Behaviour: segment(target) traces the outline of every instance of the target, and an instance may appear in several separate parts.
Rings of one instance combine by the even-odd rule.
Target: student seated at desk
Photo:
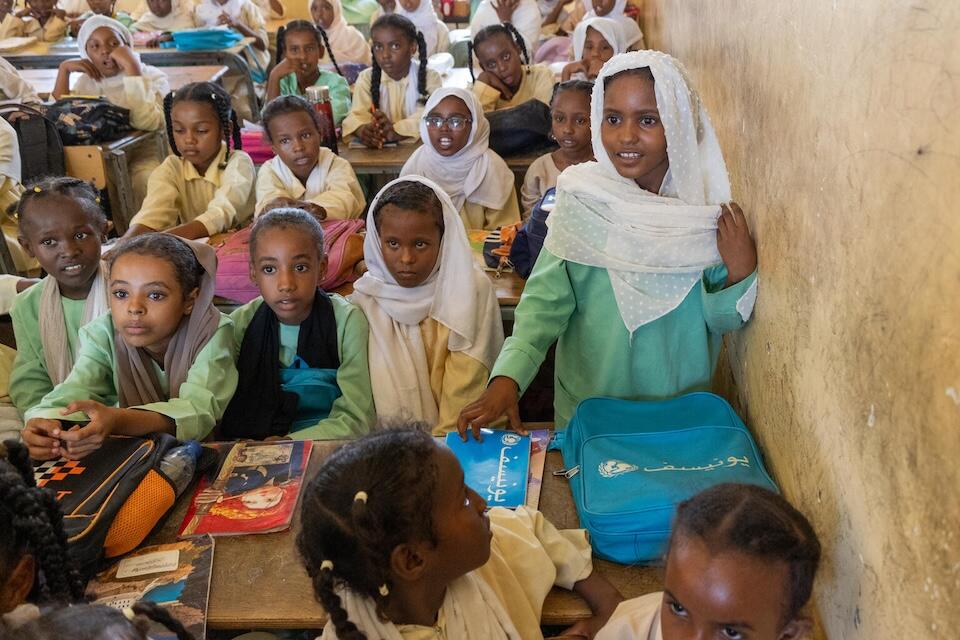
[[[254,0],[254,4],[259,8],[265,20],[273,20],[282,19],[285,14],[285,10],[281,0]]]
[[[551,133],[559,148],[536,159],[527,170],[521,190],[521,198],[524,215],[528,215],[550,188],[554,188],[561,172],[570,166],[594,160],[591,139],[590,116],[593,83],[580,80],[572,80],[557,85],[551,104]]]
[[[77,571],[69,552],[62,525],[63,519],[57,502],[36,486],[33,469],[25,446],[16,442],[7,441],[0,445],[0,529],[3,533],[0,537],[0,637],[7,639],[15,627],[26,623],[40,615],[38,607],[83,601],[85,582]],[[61,637],[74,637],[69,633],[64,633]]]
[[[377,0],[377,7],[370,17],[370,26],[382,15],[397,13],[411,20],[424,35],[429,54],[448,51],[450,46],[449,37],[449,30],[445,22],[437,15],[432,2],[419,2],[419,0],[405,0],[407,7],[395,0]]]
[[[0,117],[0,228],[17,272],[38,275],[39,271],[39,263],[23,249],[18,240],[19,234],[18,222],[13,212],[23,192],[21,181],[21,168],[22,164],[16,130],[4,118]]]
[[[99,448],[105,438],[111,434],[140,435],[160,431],[174,433],[180,439],[203,439],[214,429],[236,388],[237,374],[232,352],[233,322],[213,305],[216,258],[214,248],[165,233],[151,233],[123,240],[112,254],[109,273],[110,312],[81,329],[81,347],[70,374],[27,413],[23,437],[35,461],[61,457],[80,458]],[[86,426],[67,426],[73,422],[87,422]]]
[[[567,629],[563,635],[592,637],[622,600],[621,594],[594,568],[585,530],[557,530],[541,513],[521,506],[514,511],[496,506],[486,513],[487,502],[464,483],[463,470],[453,453],[429,435],[411,428],[379,431],[334,451],[304,488],[301,503],[301,527],[297,547],[318,601],[331,616],[320,637],[324,640],[357,637],[357,630],[367,638],[431,638],[439,640],[544,639],[539,623],[544,599],[554,585],[574,591],[587,601],[593,615]]]
[[[552,344],[556,341],[554,424],[564,430],[580,400],[594,396],[653,401],[709,388],[725,334],[743,327],[751,316],[757,294],[757,252],[743,213],[731,200],[730,186],[723,157],[709,118],[680,63],[665,53],[646,51],[617,55],[604,66],[593,88],[591,124],[595,161],[569,166],[558,179],[556,203],[550,217],[550,230],[516,309],[513,334],[504,345],[483,396],[462,411],[457,428],[477,432],[480,426],[507,413],[513,426],[519,428],[517,397],[530,384]]]
[[[485,388],[490,369],[503,342],[502,320],[496,296],[489,278],[476,264],[463,226],[449,196],[437,185],[423,177],[411,176],[391,181],[371,203],[363,252],[368,271],[355,283],[351,301],[363,310],[370,325],[369,357],[372,387],[378,419],[388,422],[402,417],[429,425],[438,436],[454,429],[460,407]]]
[[[471,47],[470,70],[474,91],[486,111],[514,107],[533,99],[549,104],[555,82],[553,72],[545,65],[539,64],[531,65],[528,50],[519,32],[510,23],[492,25],[481,30],[475,36]],[[474,79],[473,57],[475,53],[481,73]]]
[[[294,20],[278,30],[277,37],[277,62],[271,72],[267,82],[266,97],[267,103],[280,95],[295,95],[304,96],[308,87],[315,86],[324,86],[328,88],[335,123],[338,127],[350,110],[351,102],[351,94],[349,86],[342,74],[335,58],[330,51],[330,59],[337,73],[324,70],[319,65],[319,61],[330,48],[327,35],[323,28],[304,20]]]
[[[573,52],[574,60],[563,67],[561,77],[564,82],[571,79],[593,80],[599,72],[600,68],[613,56],[626,51],[620,27],[616,21],[607,18],[593,17],[585,20],[578,24],[573,35]]]
[[[467,89],[441,88],[432,94],[425,108],[419,129],[424,144],[414,152],[401,169],[400,176],[415,175],[422,176],[440,185],[450,198],[465,228],[491,230],[520,221],[520,211],[518,205],[513,173],[501,157],[488,148],[490,128],[477,97]]]
[[[131,127],[143,131],[163,131],[165,124],[162,99],[170,91],[166,74],[156,67],[142,63],[139,55],[133,49],[131,32],[115,19],[104,16],[95,16],[86,20],[80,29],[77,39],[81,58],[61,62],[52,96],[57,100],[69,94],[101,96],[112,103],[129,110]],[[130,162],[134,201],[138,205],[142,202],[150,173],[161,163],[154,149],[150,148],[134,156]],[[80,74],[71,90],[70,73]]]
[[[62,9],[56,8],[56,0],[25,0],[25,8],[16,13],[16,18],[21,20],[22,31],[11,35],[32,36],[43,42],[55,42],[63,38],[66,34],[67,27],[66,14]]]
[[[477,6],[470,21],[471,35],[475,41],[480,31],[491,26],[498,26],[508,24],[515,28],[530,56],[534,55],[538,49],[541,35],[542,17],[537,0],[481,0]]]
[[[426,44],[422,35],[407,18],[391,13],[378,19],[371,29],[374,59],[372,67],[361,72],[354,87],[353,103],[350,113],[343,122],[342,131],[345,140],[355,137],[368,148],[380,148],[387,142],[412,142],[419,138],[420,115],[430,94],[441,86],[440,75],[427,67]],[[413,60],[419,50],[419,60]]]
[[[192,28],[196,26],[190,0],[145,0],[148,10],[131,26],[131,30],[143,32],[158,32],[169,33],[175,31]]]
[[[255,196],[253,186],[256,172],[251,157],[241,150],[240,128],[228,94],[221,85],[211,82],[190,83],[165,97],[164,108],[168,137],[172,152],[149,178],[146,196],[140,209],[132,219],[125,236],[129,237],[152,231],[167,230],[176,235],[190,239],[211,236],[246,224],[253,215]]]
[[[782,497],[762,487],[728,483],[708,489],[681,503],[677,509],[666,559],[664,591],[621,602],[605,627],[595,636],[596,640],[679,640],[687,638],[749,638],[753,640],[798,640],[812,634],[813,623],[802,611],[810,597],[821,554],[821,547],[816,534],[808,520]]]
[[[87,183],[74,177],[44,178],[27,188],[18,206],[19,242],[27,253],[36,258],[47,275],[40,283],[17,297],[11,313],[18,351],[10,381],[10,397],[22,415],[35,406],[57,385],[64,381],[72,369],[79,350],[79,329],[109,311],[105,275],[101,267],[101,246],[106,237],[107,224],[98,193]]]
[[[326,294],[317,288],[328,263],[323,251],[323,231],[316,219],[301,209],[281,208],[270,211],[257,219],[250,234],[250,275],[262,295],[230,314],[236,326],[234,346],[240,378],[237,391],[225,414],[221,434],[228,438],[263,438],[288,436],[299,439],[330,439],[353,438],[369,432],[375,418],[368,363],[368,326],[362,311],[337,294]]]
[[[76,35],[84,21],[96,15],[110,17],[115,19],[129,29],[134,22],[130,14],[125,11],[117,11],[115,8],[116,4],[116,0],[86,0],[90,10],[85,11],[68,23],[68,35]]]
[[[15,0],[0,0],[0,32],[0,39],[23,36],[25,25],[22,19],[14,14]]]
[[[312,20],[327,33],[329,43],[328,50],[331,61],[335,58],[342,63],[351,63],[367,65],[371,64],[371,51],[366,39],[360,31],[346,22],[340,0],[312,0],[310,4],[310,11]]]
[[[35,88],[28,82],[21,77],[18,70],[4,58],[0,57],[0,101],[10,101],[31,104],[37,104],[41,102]]]
[[[276,207],[294,207],[303,209],[315,216],[318,220],[359,218],[365,206],[363,191],[349,162],[321,145],[321,123],[315,110],[305,99],[298,96],[281,96],[268,103],[261,115],[262,126],[276,156],[261,166],[256,185],[256,215]]]
[[[574,31],[577,24],[585,20],[596,17],[604,17],[616,21],[620,27],[624,45],[627,51],[640,50],[645,48],[644,37],[636,18],[626,15],[627,0],[582,0],[582,5],[576,8],[569,18],[568,22],[563,25],[563,29],[569,33]]]

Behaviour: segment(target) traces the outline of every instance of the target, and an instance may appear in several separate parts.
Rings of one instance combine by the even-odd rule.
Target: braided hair
[[[68,637],[72,640],[148,640],[151,621],[161,625],[174,634],[178,640],[196,640],[195,636],[165,608],[155,603],[143,600],[135,603],[128,612],[104,605],[86,604],[64,607],[49,611],[37,619],[20,627],[7,637],[11,640],[55,640]]]
[[[261,124],[267,141],[272,143],[269,123],[276,117],[287,114],[301,112],[309,114],[315,125],[318,132],[323,133],[326,126],[314,108],[304,97],[296,95],[289,95],[285,96],[279,96],[267,103],[261,112]]]
[[[285,39],[285,35],[294,32],[308,32],[314,34],[317,40],[317,44],[325,48],[328,56],[338,75],[343,75],[330,46],[327,34],[323,27],[317,24],[304,20],[299,19],[289,22],[286,26],[282,26],[278,29],[277,36],[277,43],[276,62],[279,63],[284,57],[286,49]]]
[[[549,105],[552,108],[557,96],[566,91],[576,91],[586,96],[589,105],[592,99],[592,94],[594,82],[586,80],[570,80],[553,85],[554,86]]]
[[[0,445],[0,573],[6,575],[26,553],[32,555],[35,561],[36,573],[31,600],[41,603],[52,602],[69,603],[83,599],[84,583],[68,552],[67,540],[62,523],[62,514],[51,491],[36,487],[33,470],[26,447],[19,442],[9,440]]]
[[[181,156],[174,139],[172,116],[172,108],[177,102],[186,101],[210,104],[218,118],[221,135],[227,146],[227,151],[221,169],[225,167],[230,155],[231,143],[233,149],[240,150],[242,146],[240,127],[236,113],[232,107],[230,94],[220,85],[212,82],[194,82],[186,85],[165,95],[163,103],[168,140],[174,155]]]
[[[395,547],[413,540],[437,543],[432,515],[439,471],[435,457],[437,446],[430,435],[424,431],[407,428],[378,431],[344,446],[330,457],[303,492],[301,511],[301,530],[297,538],[297,547],[318,600],[329,614],[340,640],[367,640],[365,636],[349,618],[336,591],[341,586],[348,586],[353,592],[373,599],[381,616],[386,594],[392,586],[390,576],[390,556]]]
[[[694,537],[701,539],[713,554],[732,551],[774,562],[782,561],[790,567],[783,623],[795,619],[810,597],[821,554],[821,547],[815,532],[807,519],[783,497],[765,488],[745,484],[725,483],[707,489],[678,505],[670,542],[672,549],[679,539]]]
[[[25,185],[25,190],[16,206],[17,219],[21,225],[27,218],[25,214],[29,203],[53,196],[57,196],[70,199],[76,203],[99,225],[106,226],[106,217],[101,204],[101,199],[96,189],[89,183],[77,178],[62,176],[49,176],[40,178]]]
[[[442,204],[433,189],[422,183],[414,180],[397,182],[386,188],[379,194],[376,206],[372,213],[375,227],[379,232],[384,208],[388,205],[393,205],[404,210],[421,212],[432,216],[442,236],[445,231]]]
[[[478,32],[468,44],[468,55],[471,80],[475,82],[474,71],[474,54],[476,47],[484,41],[498,34],[506,36],[517,48],[520,53],[523,64],[529,67],[530,63],[530,59],[524,39],[517,29],[509,22],[504,23],[489,25]],[[479,67],[479,58],[477,55],[477,64]]]
[[[379,28],[394,28],[404,34],[410,42],[416,42],[418,46],[419,64],[418,70],[417,87],[419,97],[418,102],[422,105],[426,104],[428,98],[427,85],[427,65],[428,59],[426,42],[422,33],[416,29],[415,25],[407,18],[398,14],[385,14],[378,18],[371,27],[371,34]],[[380,110],[380,88],[382,71],[372,51],[371,89],[371,100],[375,109]]]

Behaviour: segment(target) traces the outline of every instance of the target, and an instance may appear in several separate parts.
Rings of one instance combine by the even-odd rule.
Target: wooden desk
[[[223,65],[215,66],[178,66],[166,67],[164,70],[167,75],[171,90],[176,90],[190,83],[207,81],[214,82],[219,82],[228,71],[227,67]],[[52,69],[27,69],[19,70],[20,77],[30,83],[42,99],[48,99],[53,90],[59,70],[53,67]]]
[[[357,148],[341,142],[339,150],[339,155],[350,163],[357,175],[381,175],[398,176],[404,164],[413,152],[419,147],[421,143],[399,144],[394,147],[387,147],[383,149]],[[528,168],[542,153],[533,153],[508,157],[504,159],[508,166],[517,176],[521,182]]]
[[[293,530],[271,534],[217,538],[216,542],[207,619],[210,629],[269,629],[320,628],[325,624],[326,614],[315,600],[311,584],[299,561],[295,547],[295,534],[299,524],[296,516]],[[565,479],[553,476],[552,472],[563,465],[558,451],[548,453],[540,502],[540,510],[560,528],[574,528],[578,526],[575,508]],[[662,589],[659,569],[616,565],[605,561],[595,560],[595,565],[627,598]],[[544,603],[542,619],[543,625],[566,625],[589,616],[589,609],[579,596],[554,588]],[[149,540],[149,545],[172,541],[186,511],[188,499],[181,499],[161,527]],[[313,474],[322,462],[342,442],[315,442],[307,475]]]

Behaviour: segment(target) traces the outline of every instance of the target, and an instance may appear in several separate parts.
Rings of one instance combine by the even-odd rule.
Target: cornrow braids
[[[268,141],[272,141],[269,124],[275,118],[281,115],[300,112],[308,113],[312,119],[319,133],[324,130],[324,125],[316,111],[313,107],[304,97],[295,95],[288,95],[286,96],[279,96],[270,101],[263,109],[261,113],[261,125],[264,130],[264,134]]]
[[[290,22],[287,25],[279,27],[277,35],[277,49],[276,62],[278,63],[284,58],[286,51],[285,35],[295,32],[308,32],[314,35],[318,45],[324,47],[330,60],[338,75],[343,75],[342,71],[337,63],[326,32],[321,25],[305,20],[298,19]]]
[[[96,189],[89,183],[77,178],[62,176],[49,176],[40,178],[25,185],[25,190],[21,196],[19,202],[14,205],[20,225],[26,220],[27,205],[34,201],[53,196],[68,198],[79,204],[98,224],[106,225],[106,216],[101,204],[101,199]]]
[[[327,32],[321,25],[314,25],[316,30],[323,42],[323,46],[324,46],[328,56],[338,75],[343,76],[343,74],[337,62],[332,48],[330,45]]]
[[[363,640],[367,637],[349,619],[336,592],[339,587],[346,586],[354,592],[372,599],[381,615],[390,589],[390,555],[396,546],[415,540],[437,543],[432,515],[439,472],[436,460],[437,445],[426,431],[409,427],[379,431],[347,444],[332,455],[303,491],[301,510],[301,528],[297,538],[298,550],[318,600],[329,614],[340,639]]]
[[[71,558],[62,524],[62,515],[53,493],[36,487],[26,447],[17,441],[9,440],[0,446],[0,548],[0,569],[11,567],[24,554],[28,553],[34,556],[37,573],[35,579],[33,597],[41,603],[50,602],[66,603],[83,600],[84,583]]]
[[[324,236],[322,227],[316,218],[302,209],[291,207],[280,207],[271,210],[257,217],[252,226],[249,238],[249,252],[251,265],[255,261],[259,239],[264,232],[270,229],[296,228],[299,233],[311,236],[316,245],[318,253],[318,260],[322,260],[324,256]]]
[[[425,104],[427,98],[426,91],[426,68],[427,60],[425,39],[410,19],[395,13],[381,15],[372,25],[370,30],[371,36],[376,30],[387,27],[396,29],[406,36],[409,41],[417,43],[420,60],[420,66],[418,70],[418,92],[420,96],[420,103]],[[377,61],[372,46],[371,48],[372,59],[371,80],[371,102],[375,109],[380,110],[380,90],[382,71]]]
[[[781,496],[763,487],[745,484],[725,483],[707,489],[678,505],[669,547],[673,548],[679,538],[694,537],[701,539],[713,554],[732,551],[774,562],[785,562],[789,568],[789,582],[786,586],[786,599],[783,623],[795,619],[810,597],[821,554],[821,547],[816,534],[806,517]]]
[[[197,82],[188,84],[178,90],[169,92],[164,99],[164,112],[169,142],[173,153],[179,157],[181,155],[175,143],[172,119],[172,108],[177,102],[186,101],[204,103],[211,106],[218,119],[222,138],[227,146],[227,152],[220,168],[224,168],[229,160],[231,149],[242,150],[242,144],[240,128],[236,113],[232,107],[230,94],[221,85],[211,82]]]
[[[49,610],[38,618],[18,628],[9,636],[9,640],[50,640],[68,637],[72,640],[148,640],[151,622],[157,623],[176,635],[178,640],[196,640],[195,636],[165,608],[152,602],[140,601],[131,606],[129,613],[106,605],[82,604]]]
[[[592,100],[592,92],[594,84],[592,81],[584,80],[567,80],[567,81],[555,84],[553,90],[550,101],[550,107],[552,108],[555,100],[562,92],[569,91],[576,91],[581,93],[587,97],[588,103]]]
[[[513,24],[509,22],[504,22],[503,26],[513,40],[520,51],[525,65],[530,66],[530,59],[524,39],[522,36]]]

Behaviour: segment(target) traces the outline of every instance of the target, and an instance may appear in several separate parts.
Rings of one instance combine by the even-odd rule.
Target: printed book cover
[[[165,606],[196,638],[205,638],[205,623],[215,542],[208,535],[194,539],[149,547],[134,551],[91,580],[87,587],[87,595],[96,603],[124,609],[142,599]],[[152,625],[149,636],[155,640],[175,640],[176,636],[159,625]]]
[[[312,441],[238,442],[228,453],[215,479],[211,483],[208,477],[201,478],[180,530],[180,538],[204,534],[217,535],[237,535],[274,532],[288,529],[295,510],[312,447]]]
[[[550,430],[529,430],[530,444],[530,460],[527,487],[526,506],[532,509],[538,509],[548,446],[550,441]]]
[[[489,507],[499,506],[513,508],[525,504],[531,447],[530,436],[523,436],[511,431],[482,429],[482,443],[470,438],[464,443],[456,432],[447,434],[446,444],[458,458],[464,470],[466,484],[479,493],[487,502]]]

